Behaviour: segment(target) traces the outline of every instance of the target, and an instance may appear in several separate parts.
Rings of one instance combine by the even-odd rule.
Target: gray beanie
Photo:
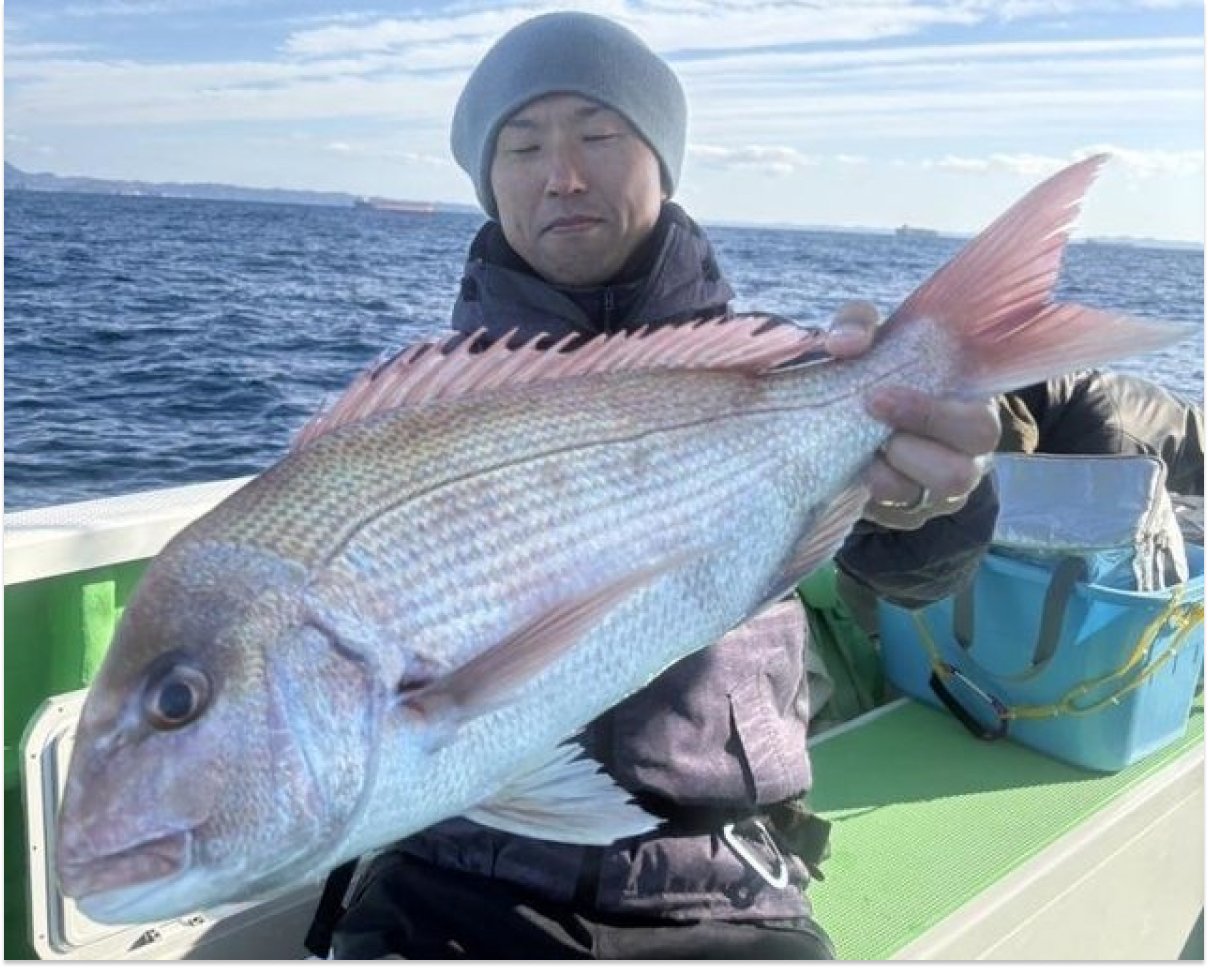
[[[605,105],[625,117],[652,149],[660,164],[664,190],[670,195],[678,182],[683,158],[687,116],[685,96],[672,69],[633,33],[607,18],[579,12],[556,12],[532,18],[507,32],[490,50],[472,73],[457,103],[452,122],[451,145],[456,161],[471,177],[481,204],[491,218],[499,217],[489,179],[496,139],[502,123],[531,101],[550,93],[576,94]]]

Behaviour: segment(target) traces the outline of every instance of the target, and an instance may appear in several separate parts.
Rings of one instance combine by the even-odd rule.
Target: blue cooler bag
[[[1079,519],[1064,499],[1085,500],[1088,495],[1078,487],[1041,491],[1048,511],[1044,549],[1021,550],[1012,476],[998,472],[1002,510],[993,545],[969,590],[913,612],[881,601],[878,607],[883,661],[887,679],[906,694],[950,711],[981,739],[1007,737],[1064,761],[1093,770],[1114,772],[1175,741],[1183,735],[1203,668],[1203,547],[1176,542],[1179,560],[1174,584],[1138,591],[1133,573],[1162,574],[1151,558],[1145,565],[1121,561],[1120,548],[1079,548],[1054,522]],[[1070,485],[1069,467],[1085,458],[1061,458],[1038,470],[1051,484]],[[1136,466],[1091,464],[1076,467],[1075,475],[1134,474]],[[1127,514],[1127,489],[1113,483],[1113,513]],[[1028,488],[1034,487],[1037,464],[1023,465]],[[1162,467],[1155,461],[1163,499],[1168,509]],[[1015,535],[1009,548],[998,544],[999,533]],[[1135,546],[1154,548],[1152,532]],[[1013,461],[1055,461],[1051,458],[1020,457]]]

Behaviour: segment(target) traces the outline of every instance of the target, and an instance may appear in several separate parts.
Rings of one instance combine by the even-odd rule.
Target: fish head
[[[126,610],[112,644],[88,694],[77,727],[57,824],[55,863],[61,888],[89,918],[108,923],[134,923],[166,919],[288,887],[320,865],[357,807],[370,761],[369,680],[357,663],[339,654],[322,632],[300,619],[300,568],[259,550],[200,544],[154,560]]]

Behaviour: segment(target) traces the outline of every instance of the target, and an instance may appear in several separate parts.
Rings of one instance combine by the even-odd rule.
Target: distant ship
[[[935,238],[939,236],[939,231],[931,229],[911,226],[904,224],[895,229],[895,235],[899,237],[912,238]]]
[[[430,202],[417,202],[397,200],[378,197],[365,197],[354,200],[354,208],[395,213],[409,215],[428,215],[435,214],[437,210],[436,205]]]

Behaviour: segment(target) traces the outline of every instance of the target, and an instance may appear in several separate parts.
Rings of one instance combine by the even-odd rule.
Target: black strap
[[[671,835],[689,836],[702,834],[717,833],[726,823],[737,823],[755,816],[765,818],[765,807],[692,805],[678,803],[664,796],[647,791],[627,791],[630,798],[644,811],[662,820],[661,832]]]
[[[631,792],[630,796],[643,810],[662,819],[664,833],[683,835],[716,834],[727,824],[757,819],[767,824],[781,844],[805,863],[816,880],[823,880],[819,865],[829,856],[829,835],[831,824],[815,814],[805,806],[802,796],[792,797],[772,804],[754,807],[742,806],[731,807],[684,805],[648,791]]]
[[[979,686],[955,666],[945,663],[943,670],[933,671],[929,681],[930,688],[950,712],[975,736],[984,740],[995,740],[1007,735],[1010,718],[1008,709],[998,698]],[[1055,565],[1046,591],[1040,623],[1029,667],[1034,670],[1052,658],[1059,645],[1067,606],[1075,586],[1087,578],[1087,563],[1081,556],[1065,556]],[[955,598],[953,609],[953,636],[966,652],[972,647],[974,634],[973,587],[966,587]],[[995,717],[995,723],[989,725],[979,720],[965,708],[949,687],[947,680],[957,680],[985,703]]]
[[[1062,559],[1055,568],[1046,595],[1042,616],[1041,625],[1032,659],[1033,666],[1039,665],[1053,656],[1059,642],[1067,604],[1075,585],[1087,577],[1087,562],[1079,556],[1069,556]]]
[[[960,647],[967,652],[971,649],[973,642],[974,620],[974,590],[975,580],[968,583],[956,594],[953,605],[953,635]]]
[[[1065,556],[1054,567],[1046,593],[1040,625],[1031,659],[1032,668],[1045,663],[1054,655],[1060,640],[1067,604],[1075,586],[1087,578],[1086,560],[1079,556]],[[962,649],[968,652],[974,643],[974,583],[970,583],[955,595],[953,606],[953,636]]]
[[[332,870],[326,879],[323,891],[304,942],[306,949],[320,959],[326,959],[329,953],[335,928],[345,910],[343,903],[357,866],[357,860],[354,859]]]
[[[788,850],[802,860],[814,880],[821,881],[825,879],[821,869],[821,863],[831,855],[829,841],[832,824],[809,809],[802,798],[797,797],[774,804],[767,809],[773,833]]]
[[[966,710],[947,686],[942,676],[933,670],[929,680],[929,686],[946,707],[966,728],[975,738],[991,741],[1003,738],[1007,733],[1009,722],[1006,707],[996,698],[978,687],[951,665],[945,665],[945,671],[948,676],[957,678],[982,699],[995,714],[995,722],[993,726],[984,724]]]

